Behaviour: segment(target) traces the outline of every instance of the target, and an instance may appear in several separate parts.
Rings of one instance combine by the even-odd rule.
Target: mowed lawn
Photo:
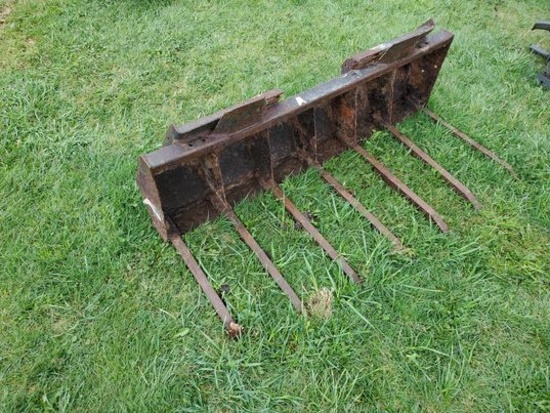
[[[550,92],[536,84],[535,75],[545,69],[544,60],[529,53],[528,45],[538,42],[550,50],[550,33],[529,31],[536,20],[550,18],[547,0],[378,1],[292,0],[273,1],[101,0],[0,0],[0,412],[115,412],[288,411],[457,412],[542,412],[550,410]],[[228,340],[217,316],[173,247],[162,242],[151,225],[135,181],[138,156],[159,148],[168,125],[192,120],[277,87],[290,96],[337,75],[344,58],[416,28],[430,17],[456,36],[428,106],[515,166],[519,180],[420,113],[398,126],[474,192],[484,207],[476,212],[436,175],[383,131],[375,134],[364,146],[443,215],[452,230],[445,235],[393,190],[356,154],[345,153],[325,165],[340,180],[408,246],[401,254],[311,171],[284,181],[283,189],[362,276],[363,286],[352,285],[303,230],[297,228],[273,195],[265,194],[237,205],[237,213],[306,303],[321,292],[332,294],[331,314],[299,316],[225,218],[206,224],[184,237],[216,288],[228,283],[227,306],[248,331],[240,340]]]

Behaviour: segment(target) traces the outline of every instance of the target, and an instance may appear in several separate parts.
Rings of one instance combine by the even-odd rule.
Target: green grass
[[[0,0],[0,10],[11,9],[0,29],[0,411],[312,411],[525,412],[550,411],[550,92],[537,86],[533,77],[544,68],[543,60],[529,54],[528,44],[538,42],[550,49],[548,33],[529,31],[535,20],[547,18],[548,9],[541,0],[446,1],[216,1]],[[521,177],[517,180],[420,114],[399,127],[472,189],[484,206],[478,213],[386,133],[377,133],[364,145],[442,214],[453,230],[444,236],[419,212],[381,182],[373,170],[356,155],[347,152],[326,166],[411,248],[401,255],[348,205],[335,196],[313,170],[284,182],[285,193],[303,210],[315,212],[317,227],[366,279],[360,287],[351,284],[305,233],[296,230],[278,202],[269,193],[239,204],[237,212],[298,293],[306,300],[323,287],[334,291],[334,309],[329,319],[299,317],[225,219],[206,224],[184,237],[215,286],[230,284],[229,307],[249,332],[237,342],[226,339],[218,319],[172,246],[163,243],[153,230],[134,181],[138,156],[159,147],[168,124],[191,120],[276,87],[288,96],[335,76],[345,57],[411,30],[429,17],[457,35],[429,103],[435,111],[513,164]]]

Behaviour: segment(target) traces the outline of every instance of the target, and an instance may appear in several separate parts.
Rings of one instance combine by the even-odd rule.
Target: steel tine
[[[323,249],[327,254],[331,258],[339,264],[342,270],[354,283],[361,283],[362,281],[358,275],[351,267],[345,259],[345,258],[340,255],[311,222],[294,204],[288,197],[286,197],[280,187],[274,182],[274,181],[262,183],[266,188],[271,190],[275,197],[279,199],[284,204],[285,208],[301,225],[314,239]]]
[[[343,198],[350,204],[379,231],[379,232],[390,240],[398,250],[405,250],[404,246],[400,240],[373,214],[367,210],[365,206],[358,200],[334,177],[327,171],[318,165],[317,168],[322,178]]]
[[[410,149],[413,154],[440,173],[442,177],[446,180],[455,191],[464,198],[471,203],[476,210],[481,208],[481,205],[472,192],[463,184],[437,162],[394,126],[387,124],[384,126],[397,140]]]
[[[435,113],[427,108],[423,107],[422,111],[427,115],[434,121],[440,124],[446,128],[450,131],[457,137],[470,145],[476,149],[481,152],[489,158],[498,163],[511,173],[514,178],[519,179],[518,175],[514,168],[508,163],[502,159],[493,152],[477,142],[473,139],[443,119]]]
[[[195,278],[202,290],[209,300],[217,314],[223,323],[228,335],[232,337],[235,337],[239,335],[244,331],[243,327],[236,323],[222,300],[216,292],[208,280],[204,272],[180,236],[176,235],[171,238],[172,243],[183,259],[185,263]]]
[[[405,197],[419,208],[439,227],[442,232],[446,233],[449,229],[447,224],[435,209],[423,200],[416,194],[404,183],[395,176],[388,168],[375,158],[371,154],[358,144],[349,144],[350,147],[360,154],[363,158],[369,162],[380,175],[388,185],[400,192]]]
[[[239,218],[231,208],[223,208],[222,211],[225,216],[230,220],[243,241],[246,243],[255,254],[260,261],[265,270],[266,270],[277,284],[289,297],[296,310],[301,313],[304,312],[304,307],[301,300],[279,271],[275,265],[254,238]]]

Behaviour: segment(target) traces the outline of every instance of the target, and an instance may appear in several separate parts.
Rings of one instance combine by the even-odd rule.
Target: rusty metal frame
[[[284,193],[278,185],[288,176],[310,167],[317,169],[324,180],[400,250],[404,248],[400,240],[356,199],[348,189],[322,167],[323,162],[350,148],[363,157],[386,182],[422,211],[445,233],[449,228],[438,212],[414,192],[360,144],[376,130],[386,129],[415,155],[437,170],[455,191],[479,208],[480,204],[470,190],[461,183],[395,127],[397,123],[421,110],[446,127],[453,128],[424,108],[454,36],[445,30],[430,35],[435,26],[431,19],[415,31],[356,55],[344,62],[340,76],[282,101],[279,89],[267,92],[240,104],[186,124],[169,127],[163,147],[140,158],[137,181],[153,223],[162,238],[172,242],[205,293],[231,336],[239,335],[243,330],[234,320],[182,239],[182,235],[208,220],[222,214],[232,223],[242,239],[256,255],[267,272],[288,296],[297,311],[305,311],[301,300],[232,209],[234,204],[261,191],[269,190],[282,202],[288,212],[313,238],[353,282],[361,282],[360,276]],[[453,133],[512,171],[511,166],[456,129],[450,129]]]
[[[298,173],[312,163],[322,163],[350,147],[358,151],[361,141],[368,138],[373,131],[398,122],[415,113],[426,103],[453,38],[451,33],[443,31],[427,36],[434,26],[431,20],[414,32],[355,56],[344,63],[341,76],[280,102],[282,92],[276,90],[265,93],[236,106],[184,125],[170,127],[163,148],[140,157],[138,182],[155,227],[165,241],[175,234],[182,234],[221,213],[212,200],[218,198],[231,205],[263,189],[258,178],[279,183],[290,174]],[[378,162],[375,167],[389,181],[397,181],[386,173],[387,169]]]
[[[540,84],[550,88],[550,52],[544,49],[540,46],[535,44],[530,46],[531,51],[536,54],[544,58],[547,65],[545,71],[538,74],[537,79]],[[533,26],[532,30],[545,30],[550,32],[550,21],[537,21]]]

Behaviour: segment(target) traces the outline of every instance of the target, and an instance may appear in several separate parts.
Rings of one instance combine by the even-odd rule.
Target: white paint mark
[[[304,99],[299,96],[296,96],[295,98],[298,105],[301,106],[307,103]]]
[[[380,44],[372,48],[372,50],[382,50],[387,48],[391,45],[389,44],[384,43]]]
[[[158,211],[157,207],[147,198],[143,200],[143,202],[144,204],[149,207],[159,221],[163,221],[162,213]]]

